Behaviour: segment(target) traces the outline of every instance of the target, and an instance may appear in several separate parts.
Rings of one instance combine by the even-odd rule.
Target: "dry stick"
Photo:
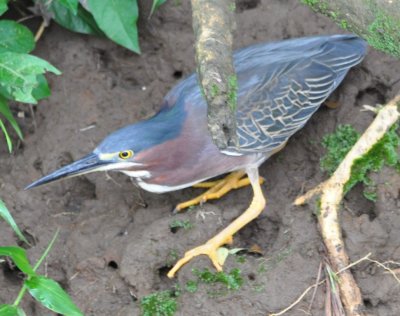
[[[339,224],[338,213],[338,208],[343,195],[344,186],[350,178],[351,174],[351,168],[355,160],[360,158],[368,152],[384,135],[388,130],[399,118],[398,103],[400,106],[400,95],[398,95],[379,111],[375,119],[346,156],[331,178],[309,192],[295,200],[294,205],[301,205],[305,203],[313,196],[318,193],[321,193],[321,211],[318,219],[323,240],[327,248],[329,259],[335,271],[338,271],[349,264],[349,259],[345,249]],[[341,298],[348,315],[362,315],[363,303],[360,291],[350,271],[347,270],[339,276],[339,286]]]
[[[39,42],[38,41],[42,35],[47,25],[47,22],[44,20],[43,20],[37,32],[36,33],[34,38],[35,42]]]
[[[391,269],[382,263],[378,261],[371,259],[367,259],[367,260],[376,264],[386,270],[388,274],[389,273],[392,274],[392,275],[399,284],[400,284],[400,279],[399,279],[394,271],[394,270]]]
[[[317,292],[318,286],[318,284],[320,281],[322,270],[322,263],[321,261],[319,267],[316,281],[314,285],[315,285],[311,300],[309,306],[307,310],[308,314],[312,315],[311,314],[311,311],[314,300]]]

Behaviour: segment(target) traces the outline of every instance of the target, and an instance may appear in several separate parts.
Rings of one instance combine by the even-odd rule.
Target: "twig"
[[[322,262],[320,262],[320,263],[316,280],[314,290],[312,296],[307,312],[310,314],[311,310],[315,297],[318,288],[318,284],[320,280],[322,271]]]
[[[349,152],[330,179],[329,179],[295,200],[294,204],[299,205],[303,204],[317,194],[321,194],[320,206],[321,204],[320,212],[318,219],[323,240],[327,249],[329,259],[335,271],[339,271],[348,265],[349,261],[341,234],[341,230],[339,225],[338,210],[340,204],[343,196],[344,187],[351,175],[351,169],[354,161],[360,158],[368,152],[385,134],[389,129],[399,118],[398,105],[400,102],[400,93],[380,110],[372,123]],[[360,291],[350,271],[340,274],[338,282],[339,286],[341,299],[346,309],[347,314],[352,315],[362,315],[363,303]]]
[[[284,314],[290,310],[300,302],[309,291],[315,287],[317,287],[320,285],[324,284],[326,281],[325,279],[317,283],[312,285],[307,288],[295,301],[283,310],[277,313],[273,313],[268,315],[271,316],[279,316]]]
[[[299,303],[310,290],[323,284],[327,281],[325,279],[308,287],[295,301],[283,310],[277,313],[269,314],[269,316],[279,316],[284,314],[290,310]],[[364,261],[368,260],[372,253],[368,253],[367,255],[363,257],[343,268],[337,272],[336,271],[336,275],[338,275],[358,264]],[[319,274],[318,272],[318,276],[317,279],[318,281]]]
[[[382,263],[378,261],[371,259],[367,258],[367,260],[376,264],[384,269],[390,273],[394,277],[396,281],[400,284],[400,280],[397,276],[394,270],[391,269]]]
[[[37,32],[36,33],[34,38],[35,42],[39,42],[38,41],[42,35],[47,25],[46,21],[44,20],[43,20]]]

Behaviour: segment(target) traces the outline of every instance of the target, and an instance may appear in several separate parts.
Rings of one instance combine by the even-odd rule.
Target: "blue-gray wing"
[[[286,142],[290,136],[303,127],[310,117],[341,82],[349,69],[360,62],[366,53],[366,43],[361,39],[351,35],[336,35],[330,36],[305,38],[268,44],[255,46],[239,51],[235,59],[239,85],[237,123],[240,146],[239,150],[230,147],[225,153],[235,155],[239,154],[262,152],[272,152]]]

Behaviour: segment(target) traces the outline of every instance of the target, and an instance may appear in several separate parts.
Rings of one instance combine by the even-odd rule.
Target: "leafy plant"
[[[51,1],[43,0],[37,0],[37,3],[42,4],[47,11],[44,14],[53,18],[57,23],[70,30],[81,33],[106,36],[116,43],[136,53],[140,53],[137,24],[139,16],[139,10],[137,0],[116,0],[112,1],[96,0],[79,1],[77,0],[55,0]],[[167,0],[153,0],[151,10],[149,19],[153,14]]]
[[[8,210],[6,206],[2,200],[0,200],[0,217],[4,219],[11,227],[19,238],[19,239],[23,241],[27,244],[29,244],[25,237],[20,230],[12,216]]]
[[[0,128],[4,134],[9,151],[12,152],[12,141],[6,126],[5,121],[9,123],[21,140],[23,139],[22,132],[9,107],[9,101],[15,101],[24,103],[35,104],[40,100],[49,96],[50,92],[44,73],[51,72],[58,75],[62,73],[59,70],[46,61],[30,54],[35,47],[35,39],[31,31],[23,25],[11,20],[0,20]],[[116,0],[112,1],[94,0],[79,1],[75,0],[35,0],[36,6],[36,11],[40,11],[45,20],[52,18],[60,25],[72,31],[87,34],[91,34],[107,37],[118,44],[140,54],[137,25],[139,14],[137,0]],[[0,16],[8,10],[8,0],[0,0]],[[153,0],[150,15],[161,5],[167,0]]]
[[[172,291],[159,291],[161,292],[156,292],[142,298],[141,302],[142,316],[173,316],[177,309],[177,303],[175,295]]]
[[[8,105],[9,101],[18,101],[18,102],[35,104],[40,100],[50,95],[50,91],[46,79],[43,74],[48,71],[60,75],[60,71],[44,60],[29,54],[35,48],[35,41],[32,32],[24,26],[14,21],[8,20],[0,20],[0,51],[0,127],[5,136],[9,151],[12,152],[12,142],[4,122],[4,118],[11,125],[20,139],[24,139],[22,133]],[[0,15],[7,11],[7,1],[3,0],[0,3]]]
[[[183,228],[184,230],[188,230],[192,228],[193,228],[193,224],[188,220],[173,220],[169,225],[172,230],[176,230],[180,228]]]
[[[201,271],[197,269],[193,269],[192,271],[195,276],[197,276],[199,282],[211,284],[219,283],[225,285],[227,289],[232,290],[238,290],[243,283],[243,279],[241,276],[241,271],[236,268],[227,273],[222,271],[213,273],[207,269]]]
[[[19,316],[26,315],[19,305],[27,290],[40,303],[47,308],[59,314],[71,316],[79,316],[83,315],[73,302],[69,296],[56,281],[36,273],[37,270],[50,251],[58,235],[58,230],[50,243],[36,264],[32,267],[27,256],[25,249],[15,246],[4,246],[0,247],[0,257],[8,257],[22,273],[26,275],[23,286],[13,304],[0,304],[0,316]],[[0,215],[13,229],[20,239],[29,244],[23,235],[6,207],[4,203],[0,200]]]

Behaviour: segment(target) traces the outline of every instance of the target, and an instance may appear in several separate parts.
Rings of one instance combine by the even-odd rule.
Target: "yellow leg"
[[[219,199],[233,189],[237,189],[245,186],[250,185],[250,181],[248,177],[242,178],[246,175],[244,171],[237,171],[232,173],[220,180],[204,182],[196,184],[192,187],[199,188],[209,188],[206,192],[188,201],[180,203],[175,207],[175,211],[177,212],[181,211],[186,208],[203,203],[209,200],[214,199]],[[260,183],[264,183],[264,179],[261,176],[259,179]]]
[[[172,269],[168,273],[168,277],[170,278],[174,277],[175,273],[185,264],[198,255],[207,255],[210,259],[215,267],[218,271],[222,271],[222,265],[218,262],[217,251],[222,245],[232,243],[233,239],[233,235],[255,218],[258,217],[265,207],[266,202],[261,189],[257,168],[247,170],[248,175],[253,189],[254,195],[251,203],[247,210],[237,218],[228,226],[223,230],[204,244],[185,253],[184,257],[178,261]]]

